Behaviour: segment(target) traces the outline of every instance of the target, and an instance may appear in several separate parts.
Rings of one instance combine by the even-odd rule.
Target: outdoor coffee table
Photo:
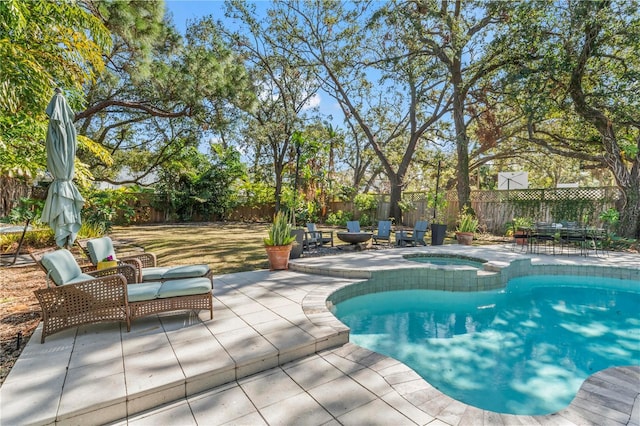
[[[355,250],[361,250],[362,248],[361,243],[365,243],[372,238],[373,233],[363,232],[337,232],[337,237],[342,241],[351,244]]]

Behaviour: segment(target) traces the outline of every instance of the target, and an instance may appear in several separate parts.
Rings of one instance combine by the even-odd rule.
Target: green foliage
[[[413,201],[409,200],[401,200],[397,203],[402,212],[407,212],[412,211],[416,209],[416,207]]]
[[[369,194],[359,193],[354,197],[353,201],[357,209],[363,211],[374,210],[377,206],[377,199],[373,194]]]
[[[41,248],[50,247],[55,245],[55,236],[53,230],[47,226],[48,227],[37,228],[26,233],[23,242],[23,247]],[[0,251],[6,252],[16,251],[20,238],[22,237],[22,233],[0,234]]]
[[[362,226],[372,226],[373,224],[373,220],[371,216],[368,216],[370,215],[366,213],[362,213],[360,216],[359,221]]]
[[[269,229],[268,237],[264,238],[264,244],[268,246],[282,246],[292,244],[295,240],[295,236],[290,235],[292,227],[291,223],[292,215],[280,211],[274,215],[273,223]]]
[[[87,224],[87,230],[91,229],[95,232],[103,235],[109,232],[114,224],[129,224],[135,215],[135,211],[132,206],[136,198],[132,191],[125,188],[114,190],[92,190],[84,194],[85,202],[82,212],[82,222]]]
[[[44,200],[40,200],[22,197],[19,201],[18,205],[11,210],[5,219],[8,223],[17,224],[24,224],[28,219],[32,224],[36,223],[40,223],[40,219],[44,205]]]
[[[94,223],[82,222],[81,228],[78,232],[78,238],[97,238],[101,237],[105,235],[105,226],[101,223]]]
[[[181,221],[191,221],[195,219],[206,220],[213,218],[224,219],[238,202],[236,187],[236,183],[245,176],[245,169],[240,160],[240,153],[232,148],[225,149],[219,145],[213,145],[211,154],[207,156],[199,152],[194,148],[186,150],[183,158],[175,159],[171,167],[164,167],[161,174],[161,182],[157,187],[157,197],[153,204],[158,209],[168,211],[171,216]]]
[[[43,141],[46,131],[46,120],[45,109],[57,85],[65,91],[72,107],[79,107],[83,100],[82,86],[94,80],[105,66],[101,54],[111,45],[109,33],[99,19],[91,14],[76,2],[40,0],[25,1],[21,0],[5,0],[0,2],[0,80],[0,175],[33,177],[46,166]]]
[[[338,212],[332,212],[327,216],[326,223],[330,225],[337,226],[346,226],[347,222],[352,220],[353,216],[352,212],[345,212],[341,210],[336,211]]]
[[[504,224],[505,230],[505,236],[509,236],[513,235],[514,229],[529,228],[533,226],[533,220],[528,217],[515,217],[512,222],[508,222]]]
[[[610,230],[614,230],[619,220],[619,213],[615,208],[611,208],[599,214],[599,219],[603,222],[605,227]]]
[[[467,210],[465,210],[459,214],[458,219],[457,232],[469,232],[474,233],[478,230],[479,223],[478,219],[471,213]]]

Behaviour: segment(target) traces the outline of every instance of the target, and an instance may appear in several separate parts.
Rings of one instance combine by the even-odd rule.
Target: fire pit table
[[[337,237],[342,241],[351,244],[355,250],[361,250],[362,248],[361,243],[365,243],[369,241],[372,237],[373,233],[361,232],[337,232]]]

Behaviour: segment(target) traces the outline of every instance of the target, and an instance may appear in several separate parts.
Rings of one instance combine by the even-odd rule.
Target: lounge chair
[[[387,245],[391,246],[391,239],[390,235],[391,231],[391,221],[385,220],[378,222],[378,228],[377,233],[372,235],[373,240],[375,244],[379,244],[377,240],[386,241]]]
[[[213,312],[212,295],[212,276],[141,283],[137,283],[138,272],[130,265],[124,264],[111,268],[89,271],[80,267],[71,253],[65,249],[32,253],[32,257],[47,274],[47,288],[34,291],[42,309],[43,323],[41,343],[44,343],[46,336],[84,324],[113,321],[126,321],[128,332],[134,318],[162,312],[178,310],[196,310],[209,309],[211,320]]]
[[[112,241],[109,237],[104,237],[80,242],[78,243],[92,263],[97,266],[100,261],[109,257],[118,261],[118,263],[130,264],[136,268],[139,272],[139,276],[138,281],[142,282],[151,281],[161,281],[188,278],[206,277],[210,272],[209,266],[205,264],[199,264],[175,266],[161,267],[157,266],[157,260],[155,254],[146,252],[124,257],[117,257]]]
[[[347,227],[347,231],[350,232],[361,232],[360,228],[360,224],[359,221],[348,221],[346,225]]]
[[[318,230],[315,223],[307,223],[306,225],[308,230],[305,234],[304,239],[304,247],[308,248],[312,244],[317,247],[318,246],[322,246],[325,244],[330,243],[332,248],[334,245],[333,234],[333,230],[327,231]]]
[[[428,221],[417,221],[414,226],[413,231],[410,232],[402,231],[396,234],[396,244],[401,246],[405,246],[409,244],[413,246],[422,245],[426,246],[425,240],[424,240],[428,225]]]

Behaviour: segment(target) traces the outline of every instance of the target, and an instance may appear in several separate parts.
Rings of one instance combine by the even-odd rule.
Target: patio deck
[[[327,311],[325,297],[334,290],[367,277],[373,272],[406,267],[428,267],[402,259],[405,254],[428,252],[463,253],[500,263],[528,257],[534,265],[562,265],[569,270],[578,265],[602,265],[635,269],[640,280],[640,258],[636,255],[612,255],[605,259],[592,257],[514,254],[505,246],[470,247],[441,246],[371,251],[296,260],[289,271],[258,271],[219,276],[214,279],[214,319],[209,321],[207,313],[174,313],[135,320],[129,333],[120,324],[112,323],[81,327],[48,337],[45,344],[40,344],[37,330],[0,390],[0,424],[208,424],[267,424],[316,425],[333,424],[436,425],[481,424],[602,425],[640,425],[640,367],[620,367],[598,372],[585,381],[575,400],[565,410],[546,416],[514,416],[485,411],[463,404],[439,392],[406,366],[394,360],[348,343],[348,329]]]

